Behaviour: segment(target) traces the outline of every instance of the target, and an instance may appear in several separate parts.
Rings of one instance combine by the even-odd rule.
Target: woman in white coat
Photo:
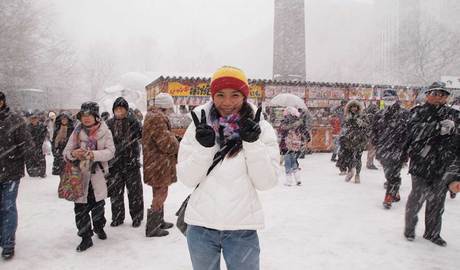
[[[103,229],[106,222],[104,215],[105,198],[107,197],[107,188],[105,175],[108,171],[108,161],[114,157],[115,149],[111,132],[103,121],[99,118],[99,107],[97,103],[93,102],[86,102],[81,105],[81,109],[77,116],[81,123],[76,126],[64,150],[64,156],[69,160],[78,164],[81,170],[81,178],[83,182],[84,195],[75,201],[74,209],[76,224],[78,231],[78,235],[83,238],[81,242],[77,247],[77,251],[81,252],[87,249],[93,245],[92,239],[93,231],[97,234],[98,238],[104,240],[107,236]],[[93,230],[91,224],[91,217],[92,220]]]
[[[189,225],[186,233],[193,269],[220,269],[220,257],[222,251],[228,270],[259,269],[259,255],[260,251],[257,230],[264,227],[263,211],[256,190],[268,190],[277,184],[277,172],[280,159],[277,137],[273,128],[266,120],[260,120],[261,110],[256,111],[247,101],[249,86],[245,74],[239,69],[226,66],[215,71],[211,83],[212,101],[195,109],[192,113],[194,123],[189,126],[180,144],[178,158],[177,171],[178,179],[187,186],[195,189],[192,194],[185,213],[185,222]]]

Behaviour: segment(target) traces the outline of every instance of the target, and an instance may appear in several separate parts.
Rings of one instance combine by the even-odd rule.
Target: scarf
[[[207,176],[211,172],[214,167],[220,162],[222,162],[227,155],[231,156],[236,155],[241,148],[242,142],[239,132],[239,127],[238,123],[240,119],[239,114],[234,114],[227,116],[218,116],[217,112],[213,106],[211,111],[212,125],[216,135],[217,140],[219,143],[220,148],[218,152],[214,155],[213,161],[207,172]]]
[[[68,125],[61,125],[55,138],[55,141],[54,146],[57,148],[61,142],[65,143],[65,139],[67,138]]]
[[[225,145],[232,140],[241,140],[239,133],[239,129],[238,122],[240,120],[240,116],[237,114],[232,114],[228,116],[222,116],[217,118],[212,121],[212,126],[217,136],[216,136],[221,148]]]
[[[101,124],[100,123],[96,123],[96,124],[90,127],[86,127],[82,125],[77,126],[77,128],[75,128],[75,137],[77,148],[81,147],[81,142],[79,137],[81,131],[85,132],[86,133],[88,137],[88,141],[86,146],[86,150],[96,150],[97,148],[97,132],[99,129]],[[92,166],[92,161],[88,159],[87,159],[80,161],[79,165],[81,170],[83,171],[90,172],[90,170]]]

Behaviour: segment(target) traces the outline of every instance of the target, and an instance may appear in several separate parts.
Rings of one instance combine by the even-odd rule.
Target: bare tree
[[[395,75],[399,81],[405,84],[412,84],[425,85],[435,80],[439,80],[442,75],[449,75],[450,72],[458,68],[460,60],[460,36],[450,30],[441,24],[433,21],[421,22],[419,33],[413,33],[414,36],[407,38],[408,43],[400,43],[397,51],[398,55],[399,69],[395,68]]]
[[[116,73],[116,62],[115,60],[116,56],[114,52],[109,49],[111,47],[106,44],[98,43],[91,46],[82,64],[83,72],[84,77],[89,87],[89,91],[88,96],[91,100],[96,100],[98,94],[113,81]]]
[[[47,94],[47,104],[42,105],[46,107],[63,107],[59,103],[60,97],[72,86],[73,76],[72,71],[75,64],[73,49],[52,30],[53,17],[49,12],[49,6],[39,4],[30,0],[11,0],[9,1],[0,1],[0,45],[0,87],[8,92],[23,88],[39,88],[45,90]]]

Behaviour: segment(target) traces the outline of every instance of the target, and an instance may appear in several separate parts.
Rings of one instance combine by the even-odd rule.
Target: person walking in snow
[[[46,162],[45,155],[43,151],[43,145],[47,136],[47,130],[46,126],[42,123],[40,121],[38,112],[34,112],[29,118],[29,123],[27,127],[31,135],[34,142],[34,148],[31,152],[31,156],[26,159],[26,166],[29,176],[33,177],[37,177],[46,178]]]
[[[332,152],[331,161],[333,162],[337,162],[337,157],[339,149],[339,141],[341,129],[341,126],[340,119],[337,114],[334,113],[331,117],[330,120],[330,124],[332,128],[332,138],[333,136]]]
[[[152,187],[153,195],[151,206],[147,211],[146,237],[162,237],[170,234],[165,230],[172,228],[174,224],[164,221],[164,206],[168,193],[169,186],[177,181],[176,172],[177,155],[179,146],[179,143],[175,135],[171,130],[170,122],[167,116],[172,112],[174,105],[173,97],[166,93],[159,93],[154,100],[154,106],[150,108],[145,117],[142,138],[143,152],[144,154],[143,159],[144,183]]]
[[[407,125],[409,118],[409,113],[407,109],[402,108],[399,99],[395,90],[391,89],[387,89],[383,91],[383,99],[385,106],[384,110],[379,111],[375,116],[372,128],[372,143],[376,148],[376,158],[382,164],[386,180],[386,190],[383,205],[385,209],[390,209],[393,202],[400,202],[399,188],[401,184],[401,170],[406,158],[403,153],[403,149],[407,139]]]
[[[107,188],[105,176],[108,172],[108,161],[114,158],[115,148],[111,132],[99,115],[99,107],[97,103],[91,101],[83,103],[77,117],[80,122],[75,128],[64,150],[64,155],[67,160],[74,162],[79,166],[81,173],[81,180],[83,183],[84,195],[76,200],[74,206],[75,219],[78,235],[83,239],[76,249],[79,252],[85,251],[93,245],[92,239],[93,231],[102,241],[107,238],[104,228],[106,221],[104,214],[105,198],[107,198]]]
[[[334,115],[337,116],[340,127],[338,135],[336,137],[337,141],[336,144],[337,158],[336,163],[336,167],[338,167],[340,171],[339,175],[346,175],[347,173],[347,163],[345,159],[344,161],[344,151],[341,151],[340,147],[342,138],[346,132],[346,129],[344,128],[345,118],[345,109],[347,102],[346,100],[342,100],[339,106],[334,109],[333,110]],[[330,160],[334,161],[335,156],[332,156]]]
[[[64,171],[65,163],[63,152],[72,133],[74,129],[74,123],[71,116],[70,112],[63,112],[58,115],[55,122],[53,136],[51,144],[52,149],[52,153],[54,157],[53,165],[52,170],[52,174],[62,176]]]
[[[299,118],[300,114],[294,107],[287,107],[283,113],[284,117],[278,130],[278,133],[281,139],[280,143],[280,147],[282,151],[284,158],[284,164],[285,168],[286,180],[285,185],[289,186],[296,185],[301,185],[301,179],[298,158],[303,150],[304,145],[305,141],[303,138],[302,119]]]
[[[448,167],[447,166],[446,172],[443,177],[443,180],[448,189],[451,196],[451,197],[455,198],[456,197],[451,194],[455,195],[460,192],[460,131],[457,125],[453,147],[454,147],[455,154],[455,158]]]
[[[352,100],[347,103],[344,112],[344,116],[343,135],[340,139],[340,149],[341,153],[339,159],[342,159],[343,165],[345,165],[347,169],[347,174],[344,181],[349,182],[354,176],[354,182],[358,184],[360,181],[360,173],[362,165],[361,158],[362,154],[366,147],[368,138],[368,127],[363,110],[363,105],[358,101]]]
[[[25,175],[24,170],[25,159],[29,156],[33,148],[33,142],[24,120],[21,116],[11,111],[6,102],[6,98],[3,92],[0,92],[0,186],[0,246],[2,249],[2,257],[7,260],[13,258],[15,251],[15,236],[18,223],[18,215],[16,202],[20,180]]]
[[[375,166],[374,161],[376,153],[376,149],[372,139],[373,135],[370,129],[368,129],[369,133],[368,137],[367,153],[367,157],[366,168],[372,170],[377,170],[379,169]],[[365,114],[368,126],[370,127],[374,125],[375,120],[375,116],[379,111],[379,107],[375,104],[370,104],[365,110]]]
[[[412,180],[412,188],[408,198],[406,206],[404,235],[408,241],[413,241],[415,238],[415,229],[418,219],[417,215],[426,200],[425,217],[425,231],[423,237],[428,240],[440,246],[444,246],[447,244],[440,234],[445,200],[448,187],[443,179],[447,166],[451,163],[455,156],[453,144],[454,143],[456,122],[458,122],[458,115],[456,111],[446,105],[447,100],[450,93],[443,82],[434,82],[426,91],[426,101],[423,105],[414,107],[411,111],[411,115],[408,125],[408,138],[405,151],[410,159],[409,170]]]
[[[124,195],[124,191],[126,186],[128,196],[129,208],[133,227],[139,227],[143,219],[144,212],[143,189],[140,167],[140,147],[139,142],[142,138],[142,132],[140,124],[133,115],[128,114],[129,108],[129,104],[123,97],[119,97],[115,101],[112,109],[114,117],[108,120],[107,124],[112,133],[116,150],[114,158],[109,161],[109,168],[108,187],[112,213],[112,221],[110,226],[115,227],[124,223],[125,216]]]
[[[228,270],[260,268],[259,260],[260,250],[257,230],[264,227],[262,207],[256,190],[267,190],[277,185],[277,172],[280,160],[279,151],[276,133],[270,124],[261,118],[261,108],[257,109],[247,101],[249,86],[245,75],[242,70],[233,67],[225,66],[216,71],[212,77],[210,86],[212,100],[192,111],[193,123],[189,125],[180,144],[177,168],[179,180],[190,188],[195,188],[189,200],[185,215],[185,221],[188,225],[186,236],[193,269],[220,269],[220,258],[222,253]]]

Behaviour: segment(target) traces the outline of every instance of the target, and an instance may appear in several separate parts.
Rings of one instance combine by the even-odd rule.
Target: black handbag
[[[187,205],[191,195],[188,195],[187,197],[182,203],[175,215],[177,216],[176,226],[183,235],[186,236],[186,232],[188,224],[184,222],[185,213]]]
[[[184,222],[186,221],[184,220],[185,216],[185,213],[189,199],[190,199],[191,194],[189,194],[185,200],[182,203],[175,215],[177,216],[176,226],[185,237],[186,235],[186,233],[188,224]],[[194,191],[195,190],[198,188],[199,184],[195,187]]]

